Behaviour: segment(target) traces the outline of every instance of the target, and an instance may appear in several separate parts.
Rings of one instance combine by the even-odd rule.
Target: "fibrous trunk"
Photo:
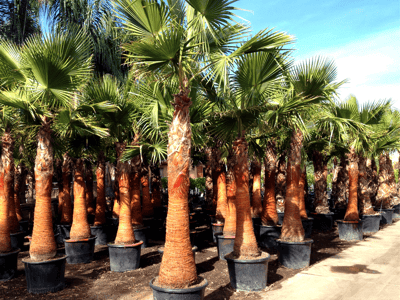
[[[151,171],[151,191],[152,189],[151,197],[154,207],[162,207],[161,194],[161,181],[160,170],[158,166],[154,164],[153,163],[150,167]]]
[[[261,163],[258,161],[252,161],[251,164],[251,171],[253,175],[253,182],[251,204],[251,208],[252,216],[253,218],[257,218],[261,216],[262,209],[261,198]]]
[[[282,153],[279,159],[278,164],[276,178],[275,193],[276,199],[277,205],[276,203],[277,211],[280,212],[284,212],[285,208],[286,186],[287,182],[286,165],[286,157],[285,153]]]
[[[61,213],[61,217],[60,224],[72,224],[72,215],[73,217],[71,198],[71,186],[72,172],[73,164],[72,160],[67,152],[63,156],[62,169],[62,183],[60,186],[59,195],[59,199],[61,199],[62,205]]]
[[[264,194],[263,209],[261,217],[261,221],[263,225],[278,225],[278,218],[276,206],[275,195],[275,181],[276,165],[276,161],[275,142],[269,142],[267,147],[265,159],[264,158],[265,166],[265,176],[264,183],[265,189]]]
[[[149,168],[146,157],[143,157],[143,161],[141,169],[141,176],[140,181],[141,179],[142,193],[142,213],[143,217],[152,217],[154,213],[153,208],[153,204],[151,201],[150,193],[149,180]]]
[[[364,157],[360,154],[358,163],[359,169],[359,175],[358,194],[358,198],[360,203],[361,213],[363,215],[372,215],[376,214],[372,206],[370,195],[371,190],[369,185],[370,181],[370,177],[369,172],[371,168],[371,160]]]
[[[379,185],[379,181],[378,177],[377,168],[374,156],[371,160],[371,169],[370,187],[371,191],[370,195],[372,204],[373,205],[376,207],[376,199]]]
[[[394,170],[392,162],[388,154],[387,162],[389,174],[389,178],[390,196],[390,203],[391,207],[392,207],[400,203],[399,194],[398,196],[397,186],[396,184]]]
[[[189,89],[183,88],[180,93],[174,96],[174,105],[175,109],[169,132],[168,153],[168,189],[169,193],[168,210],[166,225],[166,237],[164,253],[162,259],[158,281],[161,286],[176,288],[185,288],[197,282],[197,275],[195,262],[190,239],[188,197],[190,184],[189,179],[191,136],[191,130],[189,108],[191,102],[189,97],[188,99]]]
[[[83,162],[81,159],[77,159],[75,166],[74,183],[74,199],[73,222],[71,227],[70,236],[70,240],[80,240],[90,238],[91,234],[90,227],[87,218],[86,196],[85,188]]]
[[[334,199],[335,207],[337,209],[346,209],[347,205],[347,195],[348,175],[347,165],[348,166],[345,156],[340,157],[340,164],[338,167],[338,173],[336,187],[336,199]]]
[[[32,260],[37,261],[50,259],[56,256],[56,242],[54,236],[52,220],[51,197],[53,169],[53,149],[51,143],[51,134],[50,125],[51,123],[45,116],[38,134],[38,142],[37,153],[35,163],[36,200],[35,211],[34,210],[35,217],[31,243],[30,246],[30,256]]]
[[[358,168],[358,157],[355,152],[355,150],[352,146],[348,155],[349,165],[348,170],[349,168],[349,198],[347,206],[346,215],[345,213],[344,221],[358,221],[359,219],[357,194],[358,184],[359,169]]]
[[[88,161],[87,160],[85,165],[86,185],[86,199],[87,211],[88,215],[94,215],[95,213],[95,207],[93,191],[93,175],[92,164]]]
[[[120,209],[119,224],[117,233],[115,241],[115,244],[122,245],[120,244],[127,245],[134,244],[135,242],[134,232],[132,227],[131,218],[130,191],[130,166],[128,162],[121,162],[121,156],[126,146],[124,143],[118,143],[116,144],[118,159],[117,169],[118,171],[117,176],[119,184],[120,198]]]
[[[106,208],[105,187],[105,158],[103,152],[100,152],[98,156],[97,169],[96,168],[97,188],[97,193],[96,208],[95,215],[94,226],[98,226],[106,223],[105,212]]]
[[[300,202],[299,191],[299,182],[301,174],[301,151],[303,140],[303,134],[298,128],[292,132],[290,147],[290,153],[288,158],[287,175],[286,191],[285,208],[285,212],[280,239],[284,241],[296,242],[300,242],[304,240],[304,231],[300,217],[299,202]]]
[[[327,184],[325,172],[325,167],[327,163],[326,157],[320,152],[314,149],[313,154],[314,175],[315,181],[314,187],[315,193],[315,203],[314,201],[315,208],[315,212],[319,214],[327,214],[330,212],[327,199]]]
[[[238,258],[255,257],[259,256],[261,253],[258,247],[253,228],[251,213],[249,190],[249,179],[248,156],[248,146],[244,137],[236,140],[233,147],[235,163],[234,170],[236,185],[236,206],[237,218],[236,233],[234,245],[233,255]]]
[[[229,153],[227,160],[226,188],[227,192],[227,213],[224,224],[223,233],[226,236],[235,236],[236,232],[236,206],[235,202],[236,194],[236,185],[234,173],[234,160],[233,153]]]
[[[378,194],[377,192],[375,207],[380,208],[386,209],[391,208],[391,203],[390,176],[389,155],[384,153],[380,155],[379,160],[379,179]]]

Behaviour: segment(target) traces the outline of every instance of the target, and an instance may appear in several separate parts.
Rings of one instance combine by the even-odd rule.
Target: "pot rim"
[[[334,212],[329,211],[331,212],[327,213],[321,213],[311,212],[308,214],[315,215],[334,215]]]
[[[89,238],[78,240],[71,240],[70,238],[68,239],[64,239],[64,242],[70,243],[74,243],[85,242],[91,241],[97,238],[98,237],[93,235]]]
[[[364,223],[362,222],[364,221],[360,219],[357,221],[350,221],[340,220],[336,220],[337,223],[352,224]]]
[[[136,247],[143,244],[143,241],[139,241],[139,242],[133,244],[125,245],[123,244],[119,244],[107,243],[107,246],[113,248],[131,248]]]
[[[57,254],[56,257],[48,260],[40,261],[26,261],[25,258],[21,261],[25,264],[45,264],[54,262],[65,259],[69,256],[65,254]],[[28,256],[27,258],[29,258]],[[57,257],[59,258],[56,258]]]
[[[212,223],[213,226],[224,226],[224,223]]]
[[[301,245],[302,245],[310,243],[312,243],[315,241],[312,239],[307,239],[301,242],[294,242],[288,241],[284,241],[277,239],[274,240],[278,243],[284,244]]]
[[[17,253],[18,253],[22,250],[19,248],[12,248],[12,251],[4,253],[0,253],[0,257],[1,257],[14,254]]]
[[[174,294],[183,294],[200,291],[208,286],[208,280],[201,276],[197,276],[201,278],[205,281],[201,286],[200,286],[189,288],[191,287],[184,289],[180,289],[164,288],[157,286],[153,284],[154,280],[159,276],[156,277],[151,279],[149,283],[151,288],[157,291],[169,293]]]
[[[224,257],[228,262],[240,263],[245,264],[256,264],[262,262],[269,261],[271,256],[270,254],[266,252],[261,252],[267,254],[267,257],[256,259],[251,259],[247,260],[241,259],[234,259],[225,257],[231,253],[226,254]]]
[[[231,235],[224,236],[223,233],[217,233],[214,235],[218,238],[225,239],[235,239],[235,236],[231,236]]]

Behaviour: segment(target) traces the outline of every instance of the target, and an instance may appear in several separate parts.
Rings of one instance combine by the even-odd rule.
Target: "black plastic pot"
[[[213,241],[215,243],[217,243],[217,239],[215,235],[218,233],[223,233],[224,224],[216,223],[212,223],[212,227]]]
[[[276,251],[277,245],[275,240],[278,239],[281,233],[282,226],[281,225],[277,226],[273,226],[261,225],[256,224],[255,226],[256,230],[256,237],[260,246],[261,247],[265,247],[271,249],[275,249]]]
[[[333,210],[334,214],[334,217],[333,217],[335,221],[338,220],[343,220],[346,212],[346,209],[344,208],[338,208],[340,209],[335,209]]]
[[[197,231],[193,230],[194,231],[190,231],[190,238],[191,244],[193,247],[196,243]]]
[[[64,255],[50,260],[38,262],[30,262],[23,260],[25,266],[25,270],[27,285],[27,289],[29,293],[40,294],[42,293],[55,292],[62,290],[65,286],[65,264],[67,256]]]
[[[380,224],[392,224],[393,218],[393,214],[395,209],[391,208],[393,209],[380,209],[376,211],[380,213],[381,213],[382,217],[380,221]]]
[[[56,242],[59,244],[63,244],[65,239],[69,239],[70,237],[70,235],[71,225],[63,224],[57,224],[57,230],[58,234]]]
[[[302,219],[302,224],[305,234],[305,238],[307,239],[311,237],[313,227],[314,219],[310,217],[307,218],[309,219]]]
[[[19,220],[20,231],[23,231],[25,235],[28,234],[29,230],[29,220],[21,220],[20,222]]]
[[[0,282],[9,280],[13,278],[17,270],[18,253],[21,251],[18,247],[17,249],[13,248],[11,252],[5,253],[0,253]]]
[[[207,279],[203,279],[203,284],[195,287],[183,289],[172,289],[164,288],[157,286],[153,284],[156,278],[153,278],[150,282],[150,286],[153,291],[153,298],[159,300],[204,300],[205,288],[207,287],[208,283]]]
[[[394,211],[393,213],[393,217],[391,218],[395,219],[399,219],[400,217],[400,204],[396,204],[398,205],[393,206]]]
[[[258,291],[262,290],[266,287],[267,283],[268,265],[268,261],[271,255],[267,254],[267,257],[258,259],[250,260],[245,260],[233,259],[229,257],[231,255],[226,255],[225,257],[227,261],[230,280],[230,284],[233,289],[240,291]]]
[[[11,247],[17,249],[15,248],[23,249],[24,247],[24,243],[25,233],[22,231],[15,233],[10,233],[11,243]]]
[[[218,255],[220,260],[225,260],[225,256],[233,251],[234,242],[235,240],[235,236],[224,236],[223,233],[217,233],[219,234],[215,234],[215,236],[217,239],[217,245]]]
[[[110,267],[111,271],[116,272],[123,272],[137,269],[140,265],[140,258],[142,241],[138,242],[138,243],[130,245],[118,245],[111,243],[108,244],[110,263]]]
[[[108,230],[106,225],[100,225],[98,226],[91,226],[91,233],[92,235],[97,237],[95,241],[95,245],[106,245],[108,241],[108,234],[107,236]]]
[[[118,227],[119,223],[119,218],[109,217],[111,218],[106,218],[107,222],[107,224],[113,226]]]
[[[364,215],[362,216],[363,226],[363,233],[371,233],[378,232],[379,230],[379,228],[381,216],[380,214],[375,214],[377,215]]]
[[[291,269],[300,269],[309,266],[310,262],[311,250],[311,246],[314,240],[308,239],[302,242],[292,242],[277,240],[279,262],[284,266]]]
[[[314,229],[321,231],[328,231],[332,230],[334,223],[334,214],[333,212],[329,212],[331,213],[323,214],[311,213],[311,215],[314,219],[313,225]]]
[[[339,233],[339,239],[349,241],[353,241],[362,240],[363,238],[363,222],[362,220],[356,221],[351,221],[337,220],[338,229]]]
[[[284,212],[277,212],[278,216],[278,225],[282,225],[284,217]]]
[[[95,242],[96,236],[87,239],[81,240],[75,240],[67,239],[64,241],[65,247],[65,252],[67,256],[67,263],[69,264],[90,263],[93,259],[94,254]]]
[[[148,243],[147,233],[148,231],[148,227],[142,227],[140,228],[134,228],[134,231],[135,239],[144,242],[141,244],[141,248],[143,249],[147,247]]]
[[[160,247],[162,248],[158,248],[157,250],[160,255],[160,256],[162,260],[164,249],[164,247]],[[192,246],[192,249],[194,256],[196,251],[197,253],[198,247],[196,246]]]

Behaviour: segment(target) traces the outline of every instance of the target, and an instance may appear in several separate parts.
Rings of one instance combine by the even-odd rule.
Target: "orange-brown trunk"
[[[143,217],[152,217],[154,213],[153,210],[153,204],[151,201],[149,185],[149,179],[148,164],[145,162],[142,166],[141,175],[141,179],[140,177],[142,189],[142,213]]]
[[[275,183],[276,165],[276,161],[275,142],[269,142],[266,151],[266,156],[264,160],[265,164],[265,175],[264,184],[265,190],[264,194],[263,209],[261,217],[261,221],[263,225],[278,225],[278,218],[276,206],[275,191]]]
[[[253,176],[253,186],[251,204],[252,217],[255,218],[261,217],[262,210],[261,197],[261,163],[257,161],[252,161],[251,165],[251,169]]]
[[[45,116],[38,134],[38,142],[37,153],[35,163],[35,176],[36,198],[34,225],[30,247],[30,256],[32,260],[39,261],[53,258],[56,254],[56,242],[54,236],[52,220],[51,198],[53,170],[53,149],[51,143],[51,136],[50,123]]]
[[[62,192],[62,183],[63,185],[62,178],[62,160],[60,159],[56,159],[55,166],[55,171],[53,175],[53,176],[57,182],[58,192],[58,214],[61,215],[62,215],[63,202],[63,198],[61,194]]]
[[[261,253],[258,248],[254,232],[252,219],[251,216],[251,212],[249,190],[249,179],[248,156],[248,146],[246,140],[243,138],[238,138],[234,143],[233,150],[234,148],[235,164],[234,170],[236,185],[236,205],[237,219],[236,234],[234,244],[234,249],[233,253],[235,257],[240,257],[244,258],[249,257],[258,257]]]
[[[218,222],[223,222],[226,217],[227,205],[226,183],[226,174],[224,169],[221,169],[218,173],[217,182],[218,194],[216,212],[216,218]]]
[[[14,200],[16,212],[16,215],[19,222],[23,219],[21,209],[20,202],[20,198],[21,190],[23,186],[24,182],[23,181],[23,177],[24,167],[21,165],[17,166],[19,167],[15,167],[15,171],[14,188]]]
[[[86,239],[91,237],[91,233],[89,224],[87,218],[87,214],[86,201],[85,197],[86,193],[85,189],[86,189],[83,175],[84,173],[83,166],[83,162],[81,159],[77,159],[75,167],[74,186],[74,199],[73,222],[71,227],[70,236],[70,240],[79,240]]]
[[[106,209],[105,188],[105,160],[103,152],[100,152],[98,158],[98,162],[96,171],[97,185],[97,195],[96,208],[95,215],[94,226],[97,226],[102,225],[106,223],[105,213]]]
[[[234,171],[234,165],[233,154],[228,155],[228,165],[227,163],[228,169],[226,179],[227,199],[228,207],[223,230],[223,234],[226,236],[235,236],[236,232],[236,206],[235,202],[236,194],[236,185]]]
[[[4,173],[2,161],[0,158],[0,253],[4,253],[9,252],[12,250],[11,245],[11,240],[10,235],[8,215],[9,207],[6,198],[3,193],[4,189]]]
[[[140,195],[140,176],[139,172],[132,172],[130,177],[131,181],[131,215],[132,219],[131,221],[132,225],[138,226],[143,225],[143,219],[141,206]]]
[[[113,218],[119,218],[120,212],[120,203],[119,190],[117,177],[114,182],[114,201],[113,210],[112,214]]]
[[[287,176],[286,172],[287,168],[286,163],[286,156],[285,152],[281,154],[281,155],[278,162],[278,168],[276,176],[275,194],[277,211],[280,212],[284,212],[285,206],[285,201],[286,193],[287,185],[286,187],[287,181]]]
[[[351,147],[348,155],[349,163],[349,196],[347,208],[345,216],[343,221],[359,221],[358,204],[357,194],[358,184],[358,158],[353,147]]]
[[[90,162],[87,162],[85,170],[86,178],[86,197],[87,213],[93,215],[95,214],[94,200],[93,189],[93,175],[92,166]]]
[[[73,163],[67,152],[63,155],[62,174],[62,183],[61,188],[59,192],[59,199],[61,199],[62,205],[61,213],[61,217],[60,224],[71,224],[72,222],[73,210],[72,212],[71,194],[70,196],[71,190],[71,175],[72,171],[71,169]]]
[[[197,272],[194,257],[190,240],[188,199],[189,191],[189,170],[191,162],[190,156],[191,140],[191,130],[189,108],[191,102],[188,96],[189,90],[185,88],[178,94],[174,96],[175,101],[174,105],[175,109],[169,133],[168,152],[168,189],[169,193],[168,210],[166,229],[165,247],[160,269],[158,281],[161,286],[173,288],[185,288],[197,282]]]
[[[305,193],[306,195],[305,188],[306,182],[307,180],[306,167],[304,164],[303,170],[302,168],[299,184],[299,198],[300,196],[299,203],[299,207],[300,215],[301,219],[308,219],[308,218],[305,206]]]

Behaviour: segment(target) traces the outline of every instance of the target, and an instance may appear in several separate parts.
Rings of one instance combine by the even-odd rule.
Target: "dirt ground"
[[[24,249],[20,252],[18,262],[18,272],[12,280],[0,284],[0,299],[56,299],[60,300],[67,299],[143,299],[152,294],[149,283],[152,278],[158,275],[161,259],[157,251],[159,247],[163,246],[164,241],[156,237],[149,240],[149,247],[142,249],[141,260],[141,267],[137,270],[120,273],[111,272],[109,262],[107,246],[96,246],[94,260],[88,264],[71,265],[67,264],[65,275],[67,287],[63,290],[56,293],[37,295],[27,293],[24,266],[21,260],[29,255],[27,242]],[[206,278],[209,284],[206,290],[205,300],[229,299],[234,300],[255,300],[261,297],[255,292],[236,292],[230,288],[228,272],[226,262],[218,259],[217,248],[212,242],[211,232],[205,225],[197,229],[196,244],[200,250],[196,253],[196,262],[198,274]],[[314,231],[311,237],[314,241],[311,256],[311,265],[336,254],[349,247],[356,242],[348,242],[339,240],[336,226],[330,232],[320,232]],[[301,271],[288,269],[279,264],[277,254],[270,251],[271,257],[268,266],[268,284],[267,289],[276,289],[280,288],[282,281],[286,280]],[[60,247],[59,252],[63,252],[64,248]]]

